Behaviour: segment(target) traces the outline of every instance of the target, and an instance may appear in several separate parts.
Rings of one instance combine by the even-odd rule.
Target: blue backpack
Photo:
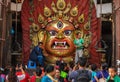
[[[78,77],[76,78],[76,82],[90,82],[91,78],[89,75],[89,71],[87,70],[77,70],[78,74]]]

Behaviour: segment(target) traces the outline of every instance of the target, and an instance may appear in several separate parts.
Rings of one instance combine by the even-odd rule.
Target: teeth
[[[57,45],[57,42],[55,40],[55,45]]]
[[[56,48],[54,45],[53,48]]]
[[[64,42],[64,45],[66,45],[66,42]]]
[[[69,47],[65,46],[65,50],[66,49]]]
[[[61,42],[59,42],[55,41],[55,45],[60,44],[64,44],[65,46],[66,42],[67,41]]]

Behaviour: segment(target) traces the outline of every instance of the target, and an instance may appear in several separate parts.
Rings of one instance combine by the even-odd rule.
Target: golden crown
[[[72,7],[70,2],[68,3],[67,3],[63,0],[57,0],[56,5],[53,0],[52,2],[51,5],[51,8],[50,8],[45,5],[44,8],[43,13],[44,11],[43,16],[40,12],[39,14],[37,22],[38,20],[38,23],[40,23],[42,28],[46,28],[45,27],[48,23],[52,21],[61,19],[64,20],[71,22],[72,22],[72,23],[76,29],[77,28],[78,28],[80,23],[84,23],[85,18],[84,20],[84,14],[80,14],[78,17],[78,6],[77,5],[73,7]],[[84,29],[89,30],[90,26],[90,24],[89,26],[90,22],[88,22],[84,24]],[[30,21],[34,23],[34,19],[33,18],[29,18]],[[31,9],[30,13],[32,14],[33,10],[33,9]],[[73,18],[77,17],[77,20]],[[34,8],[32,6],[31,6],[31,8]],[[47,21],[46,19],[47,17]],[[36,30],[38,30],[37,28]]]

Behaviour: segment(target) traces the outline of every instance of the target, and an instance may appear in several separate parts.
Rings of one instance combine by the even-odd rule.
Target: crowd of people
[[[30,71],[28,71],[29,69],[25,66],[21,64],[17,64],[14,68],[14,66],[10,66],[6,68],[0,68],[0,82],[120,82],[120,78],[117,74],[117,72],[116,67],[107,67],[109,66],[105,63],[101,64],[101,67],[98,69],[97,65],[95,64],[88,65],[87,58],[81,57],[80,57],[77,63],[72,62],[68,63],[65,62],[61,60],[57,60],[55,64],[51,64],[45,65],[44,66],[39,64],[36,68]],[[30,73],[31,72],[33,73]]]

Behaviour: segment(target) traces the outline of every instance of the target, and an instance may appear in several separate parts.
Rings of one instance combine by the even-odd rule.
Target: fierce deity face
[[[62,59],[66,61],[69,60],[69,57],[72,58],[71,55],[73,55],[75,51],[74,42],[73,44],[74,36],[74,30],[75,30],[73,25],[70,23],[66,21],[58,20],[60,21],[54,21],[50,23],[46,26],[46,38],[45,47],[45,51],[48,53],[49,57],[48,60],[50,60],[49,58],[51,57],[55,58],[52,60],[56,60],[60,58],[64,58]]]

